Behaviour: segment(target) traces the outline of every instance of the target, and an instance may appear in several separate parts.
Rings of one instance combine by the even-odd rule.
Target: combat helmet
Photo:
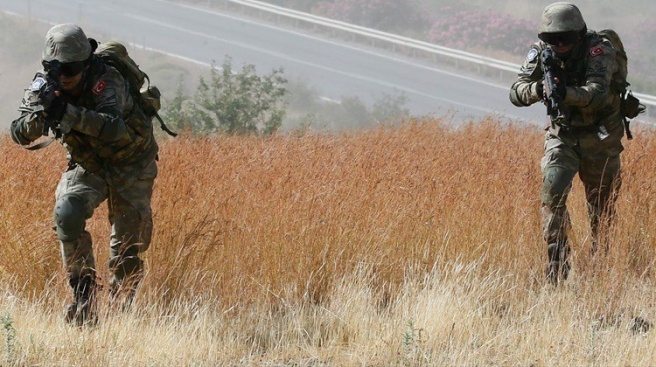
[[[79,26],[72,24],[60,24],[52,27],[47,33],[45,39],[45,45],[41,59],[45,62],[57,61],[61,63],[67,63],[87,61],[93,52],[93,50],[89,40],[83,31]]]
[[[566,2],[557,2],[549,5],[544,9],[538,32],[539,37],[542,39],[544,34],[581,34],[587,32],[587,26],[580,11],[576,5]]]

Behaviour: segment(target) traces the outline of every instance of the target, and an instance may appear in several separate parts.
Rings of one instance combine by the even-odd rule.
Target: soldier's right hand
[[[54,85],[47,85],[42,91],[39,96],[39,100],[41,104],[44,108],[46,110],[50,109],[53,104],[57,100],[61,93],[57,90]]]
[[[554,79],[556,83],[556,88],[555,92],[561,100],[561,101],[565,99],[567,90],[566,91],[566,86],[564,82],[557,75]]]
[[[55,121],[60,122],[66,110],[67,103],[63,98],[59,96],[59,93],[56,93],[57,95],[47,108],[46,107],[44,111],[48,121]]]
[[[57,84],[49,80],[48,80],[47,76],[41,74],[37,74],[32,83],[30,87],[30,91],[36,95],[38,103],[42,106],[44,110],[48,109],[59,94]]]

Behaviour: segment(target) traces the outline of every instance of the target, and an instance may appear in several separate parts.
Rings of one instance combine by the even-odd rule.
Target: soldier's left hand
[[[63,134],[67,134],[71,132],[73,125],[73,121],[70,119],[62,119],[59,123],[58,127],[59,127],[60,132]]]
[[[546,95],[544,89],[544,84],[542,80],[540,80],[536,82],[536,86],[535,87],[537,96],[543,100],[544,102],[546,99]]]
[[[67,103],[61,98],[59,97],[54,99],[54,100],[44,111],[48,119],[52,121],[60,121],[66,111]]]
[[[563,100],[565,99],[566,95],[566,87],[565,83],[560,80],[561,79],[557,77],[555,78],[556,84],[556,94]]]

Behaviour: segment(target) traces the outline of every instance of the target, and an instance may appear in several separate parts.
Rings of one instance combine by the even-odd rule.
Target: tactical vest
[[[120,116],[124,121],[127,127],[128,133],[117,141],[105,142],[99,139],[73,131],[63,137],[63,143],[69,152],[70,160],[82,166],[90,172],[97,172],[110,166],[123,166],[135,164],[140,162],[146,164],[156,157],[158,149],[153,133],[152,119],[146,116],[142,110],[134,101],[131,95],[127,92],[127,102]],[[70,102],[74,105],[96,111],[92,88],[107,73],[112,73],[120,74],[117,70],[97,59],[92,62],[82,95]]]
[[[602,106],[592,107],[571,107],[570,125],[576,130],[586,131],[585,130],[595,131],[600,124],[607,125],[606,128],[611,128],[621,123],[620,102],[620,93],[617,89],[618,84],[617,80],[622,79],[621,68],[617,68],[621,69],[615,72],[611,80],[610,90],[606,100]],[[606,40],[594,31],[588,31],[582,43],[564,63],[565,75],[567,86],[578,87],[582,87],[586,85],[590,49]]]

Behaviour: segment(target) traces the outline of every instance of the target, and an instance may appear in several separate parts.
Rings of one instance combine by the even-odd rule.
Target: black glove
[[[30,87],[31,92],[35,94],[38,99],[38,103],[42,106],[44,110],[49,108],[58,96],[58,85],[45,75],[38,73],[35,77]]]
[[[566,96],[566,90],[567,92],[566,86],[564,82],[557,78],[556,81],[556,90],[555,92],[563,102]]]
[[[66,111],[67,104],[62,97],[57,97],[51,102],[49,106],[46,107],[44,111],[46,115],[46,119],[49,121],[61,121],[62,118]]]
[[[542,101],[546,99],[544,92],[544,84],[542,80],[540,80],[536,82],[536,93]]]
[[[10,130],[10,134],[13,141],[21,145],[26,145],[30,143],[30,140],[24,137],[21,133],[21,124],[20,120],[15,120],[11,123]]]

